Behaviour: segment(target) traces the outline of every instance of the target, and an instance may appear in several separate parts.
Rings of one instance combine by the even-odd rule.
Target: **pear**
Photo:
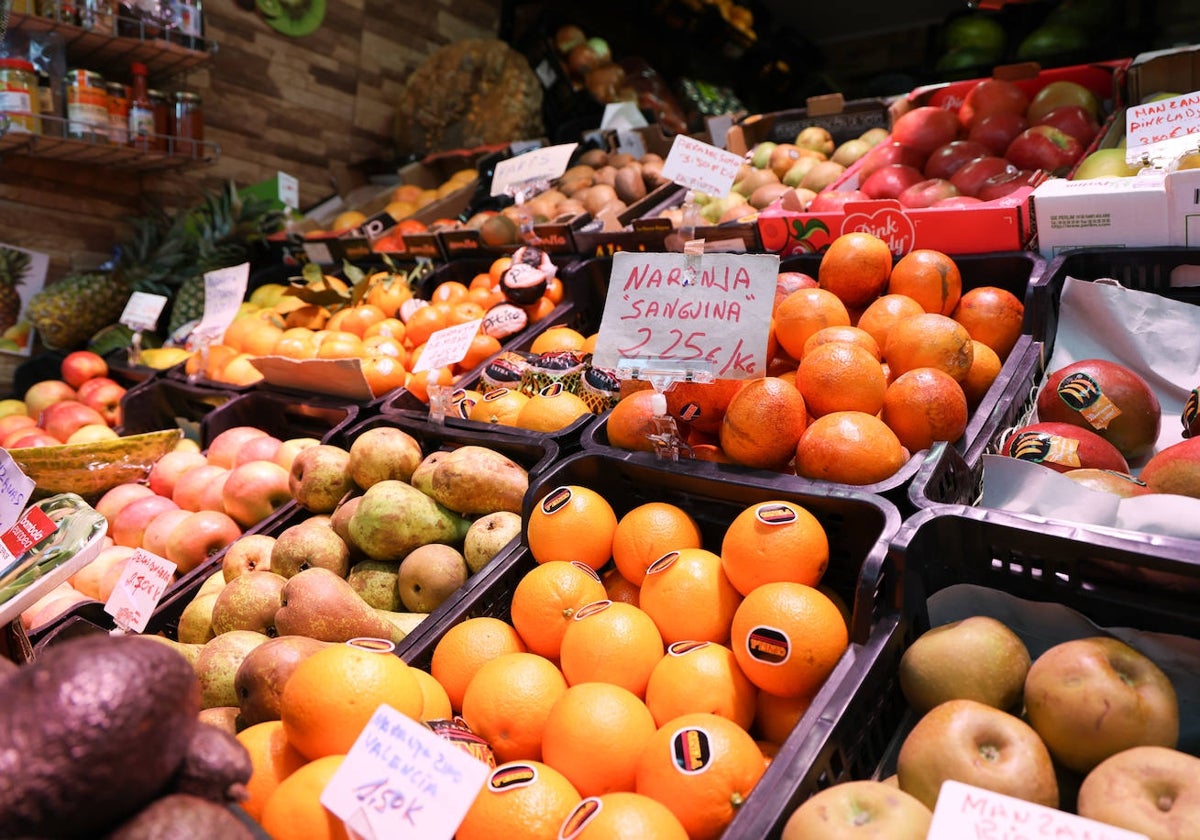
[[[403,637],[413,632],[423,621],[427,614],[423,613],[380,610],[376,610],[380,615],[396,627]],[[394,635],[392,641],[398,641]]]
[[[341,503],[330,516],[330,525],[338,535],[350,548],[352,552],[358,551],[357,546],[354,545],[349,533],[349,522],[362,496],[352,496]]]
[[[239,731],[238,719],[239,709],[235,706],[221,706],[201,710],[198,714],[198,722],[213,726],[234,735]]]
[[[391,426],[378,426],[362,432],[350,445],[348,470],[355,484],[364,489],[382,480],[394,479],[409,482],[412,474],[423,459],[420,443],[411,435],[399,428]]]
[[[432,477],[438,464],[449,452],[442,450],[435,450],[425,456],[409,478],[408,483],[412,486],[428,495],[431,488]]]
[[[413,612],[428,613],[433,611],[465,583],[469,575],[469,570],[462,554],[450,546],[432,543],[416,548],[400,562],[397,587],[401,601],[406,609]]]
[[[214,637],[203,646],[194,666],[201,688],[201,707],[238,706],[238,701],[234,682],[237,671],[245,657],[255,648],[269,639],[265,634],[247,630],[235,630]]]
[[[325,568],[313,567],[304,570],[289,579],[282,593],[283,604],[276,614],[276,629],[280,635],[301,635],[327,642],[344,642],[357,637],[377,638],[399,641],[404,635],[359,597],[347,581]]]
[[[331,526],[331,519],[327,516],[314,516],[286,528],[278,535],[272,548],[270,564],[271,571],[288,578],[309,567],[323,567],[344,578],[348,574],[351,563],[351,549]]]
[[[222,570],[212,572],[203,582],[197,591],[197,595],[203,595],[219,591],[226,584],[226,579]]]
[[[198,593],[183,609],[178,622],[176,636],[178,641],[185,644],[204,644],[216,635],[212,627],[212,612],[219,592],[210,592],[202,594]]]
[[[368,560],[364,560],[352,565],[347,579],[353,589],[367,604],[378,609],[389,610],[400,610],[402,605],[398,593],[396,581],[400,565],[393,562]]]
[[[197,643],[182,643],[164,636],[154,635],[147,635],[143,637],[151,639],[167,645],[178,652],[182,656],[194,667],[196,661],[204,645]]]
[[[460,544],[469,526],[469,521],[440,504],[432,498],[409,484],[398,480],[385,480],[375,484],[364,493],[349,523],[349,531],[353,541],[370,559],[399,561],[419,546],[431,543]]]
[[[519,537],[522,529],[522,520],[519,514],[506,511],[496,511],[472,522],[464,539],[463,556],[471,573],[477,573],[485,566],[506,546],[515,538]]]
[[[491,513],[497,511],[521,512],[523,499],[529,485],[529,478],[526,469],[501,453],[483,446],[465,445],[444,454],[435,464],[427,494],[449,509],[466,515]]]
[[[234,684],[238,701],[238,722],[244,727],[267,721],[280,719],[280,700],[284,685],[296,666],[311,654],[328,646],[328,642],[297,635],[285,635],[270,639],[254,649],[244,658],[235,675]]]
[[[214,633],[218,635],[234,630],[251,630],[270,635],[274,633],[274,616],[280,605],[280,593],[287,579],[281,575],[271,571],[251,571],[240,575],[223,587],[214,603],[211,620]]]

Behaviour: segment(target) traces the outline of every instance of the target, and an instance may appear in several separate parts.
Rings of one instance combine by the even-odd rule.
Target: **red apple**
[[[253,460],[273,460],[282,442],[278,437],[268,434],[250,438],[239,447],[235,455],[234,466]]]
[[[903,207],[914,208],[922,208],[929,207],[940,200],[958,195],[958,190],[950,180],[939,178],[930,178],[912,185],[901,192],[897,199]]]
[[[136,499],[156,494],[147,485],[135,482],[127,482],[118,485],[105,492],[93,507],[108,520],[110,534],[115,517],[124,506]]]
[[[104,385],[121,385],[115,380],[106,376],[102,376],[89,379],[77,388],[76,398],[86,402],[86,396],[94,390]]]
[[[1076,139],[1082,146],[1087,147],[1100,131],[1100,126],[1096,118],[1091,112],[1079,105],[1063,105],[1048,112],[1039,119],[1037,125],[1051,125]]]
[[[264,436],[268,433],[256,427],[243,425],[230,427],[219,433],[210,441],[206,454],[209,463],[228,468],[232,468],[235,464],[236,454],[241,445],[253,437]]]
[[[110,426],[118,426],[122,420],[121,405],[126,389],[119,384],[104,377],[99,380],[90,380],[86,385],[93,381],[100,382],[97,386],[80,391],[80,401],[99,412]]]
[[[816,288],[818,284],[817,280],[808,274],[792,271],[787,271],[778,273],[777,278],[775,296],[775,306],[789,294],[803,288]]]
[[[1015,138],[1005,152],[1005,156],[1013,165],[1023,169],[1041,169],[1056,174],[1065,174],[1082,155],[1083,147],[1080,142],[1070,135],[1051,125],[1037,124],[1027,129]]]
[[[192,515],[192,512],[178,508],[163,511],[154,517],[145,528],[142,538],[141,547],[151,553],[163,558],[167,558],[167,540],[175,526],[188,517]]]
[[[60,371],[62,379],[73,388],[79,388],[82,384],[90,379],[107,376],[108,372],[108,365],[102,356],[91,351],[85,350],[77,350],[67,354],[61,362]]]
[[[1001,172],[986,179],[977,191],[977,196],[980,200],[989,201],[1002,197],[1032,183],[1032,179],[1038,175],[1036,171],[1026,170],[1018,170]]]
[[[1063,105],[1073,104],[1086,108],[1098,121],[1100,114],[1100,103],[1095,94],[1088,88],[1076,82],[1065,80],[1050,82],[1034,95],[1026,112],[1026,117],[1031,125],[1039,123],[1042,116]]]
[[[31,427],[31,430],[15,436],[11,441],[7,437],[3,442],[3,448],[10,449],[17,449],[61,445],[62,441],[37,427]]]
[[[927,155],[940,146],[957,139],[960,128],[958,117],[955,111],[935,106],[919,106],[899,116],[894,122],[892,128],[892,137],[894,141],[910,146]]]
[[[120,510],[113,522],[110,534],[115,544],[136,547],[141,546],[145,530],[156,516],[164,511],[178,508],[175,502],[165,496],[151,495],[131,501]]]
[[[228,472],[227,468],[215,464],[205,463],[204,465],[193,467],[178,477],[175,483],[171,498],[183,509],[193,511],[201,509],[201,498],[206,486]]]
[[[897,198],[901,192],[916,183],[922,181],[925,177],[920,169],[904,164],[897,163],[884,166],[876,170],[862,182],[861,187],[862,192],[872,199]]]
[[[969,130],[980,118],[997,113],[1011,113],[1024,116],[1029,106],[1029,98],[1021,87],[1008,80],[989,78],[980,81],[969,90],[958,110],[959,122]]]
[[[806,209],[807,212],[842,212],[845,204],[851,202],[869,200],[869,196],[860,189],[838,190],[827,189],[817,193]]]
[[[887,165],[897,163],[904,164],[920,170],[924,165],[927,155],[916,148],[893,141],[879,143],[860,159],[857,165],[856,172],[860,185],[876,170]]]
[[[151,468],[147,479],[150,488],[159,495],[172,497],[175,485],[181,475],[191,469],[207,463],[205,456],[197,451],[173,450],[166,453],[157,460]]]
[[[91,424],[107,425],[104,417],[94,409],[73,399],[67,399],[48,405],[42,414],[40,423],[47,433],[64,442],[80,427]]]
[[[225,483],[222,495],[226,512],[244,528],[251,527],[264,519],[292,499],[289,483],[289,472],[273,461],[251,461],[233,468]]]
[[[177,574],[184,574],[194,569],[238,539],[242,532],[238,524],[227,514],[215,511],[205,510],[191,513],[171,531],[166,544],[166,558],[177,565]]]
[[[960,194],[971,196],[975,196],[983,183],[990,177],[1006,170],[1016,171],[1017,167],[1002,157],[987,156],[967,163],[957,170],[950,179],[951,183],[957,188]]]
[[[972,160],[989,155],[990,149],[977,141],[965,140],[955,140],[936,149],[932,152],[926,162],[923,172],[926,178],[941,178],[948,179],[962,166]]]
[[[76,399],[76,391],[63,380],[50,379],[40,381],[32,385],[27,389],[23,398],[26,405],[29,416],[38,419],[44,409],[52,403],[67,399]]]
[[[37,426],[37,420],[33,417],[27,414],[10,414],[0,418],[0,440],[19,429],[27,429]]]
[[[978,142],[988,148],[990,155],[1002,156],[1012,140],[1029,126],[1029,122],[1023,115],[1004,112],[1000,112],[987,115],[978,119],[969,131],[967,137],[969,141]]]

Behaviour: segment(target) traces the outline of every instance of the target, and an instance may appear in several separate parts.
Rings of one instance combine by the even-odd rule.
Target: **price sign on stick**
[[[431,334],[412,372],[415,373],[456,364],[465,357],[474,338],[478,332],[483,319],[477,319],[438,330]]]
[[[663,177],[690,189],[714,195],[723,196],[731,189],[742,161],[742,156],[694,139],[685,135],[676,135],[662,169]]]
[[[1157,159],[1170,160],[1188,151],[1195,150],[1200,143],[1200,90],[1184,95],[1133,106],[1126,109],[1126,161],[1131,165],[1139,165],[1143,159]]]
[[[161,313],[168,300],[165,296],[136,291],[131,294],[118,322],[137,332],[153,330],[156,326]]]
[[[767,363],[767,341],[778,268],[778,256],[767,254],[702,254],[617,252],[614,256],[609,285],[593,359],[595,366],[623,370],[644,362],[646,366],[708,371],[715,378],[744,379],[764,376]]]
[[[205,296],[203,317],[194,332],[201,342],[214,342],[220,339],[236,315],[245,297],[249,272],[249,262],[238,265],[205,272]]]
[[[493,175],[490,193],[492,196],[513,193],[519,185],[542,180],[548,181],[556,178],[564,172],[577,143],[568,143],[533,150],[498,162]]]
[[[114,616],[116,623],[124,630],[140,633],[144,630],[149,619],[173,577],[176,564],[138,547],[126,561],[119,579],[104,607],[105,612]]]
[[[1146,835],[1107,825],[1069,813],[955,781],[944,781],[941,787],[933,814],[933,819],[927,836],[928,840],[963,840],[967,838],[1086,838],[1090,840],[1148,840]]]

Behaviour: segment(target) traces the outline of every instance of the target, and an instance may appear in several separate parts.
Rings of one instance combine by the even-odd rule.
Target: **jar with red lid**
[[[170,133],[171,113],[171,105],[170,100],[166,93],[161,90],[151,88],[147,92],[154,116],[154,124],[153,151],[165,153],[168,151],[168,137]]]
[[[200,98],[198,94],[188,91],[178,91],[173,94],[173,102],[171,128],[176,153],[193,158],[199,156],[203,135],[203,122]]]
[[[7,130],[33,134],[40,133],[41,127],[39,90],[37,76],[32,63],[25,59],[13,57],[2,57],[0,61],[0,122],[7,121]]]

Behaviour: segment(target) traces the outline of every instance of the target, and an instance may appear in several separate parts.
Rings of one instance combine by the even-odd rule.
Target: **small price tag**
[[[236,315],[244,299],[249,275],[249,263],[243,263],[239,265],[218,269],[205,273],[205,291],[204,312],[201,320],[194,333],[203,340],[216,341],[222,336]]]
[[[648,126],[647,122],[635,101],[620,101],[606,104],[600,125],[601,130],[628,130]]]
[[[34,545],[57,530],[57,525],[40,507],[27,508],[5,532],[0,535],[0,573],[7,571],[27,551]]]
[[[506,194],[519,185],[540,180],[552,180],[563,173],[578,143],[568,143],[532,150],[498,162],[493,176],[490,194],[494,196]]]
[[[491,769],[483,762],[385,704],[380,705],[321,794],[320,802],[356,832],[367,838],[421,837],[425,840],[450,840],[485,781]]]
[[[438,330],[431,334],[411,373],[415,373],[455,364],[465,357],[474,338],[477,334],[483,319],[476,319],[471,321]]]
[[[1200,141],[1200,90],[1185,95],[1128,107],[1126,111],[1126,161],[1133,166],[1145,159],[1157,159],[1170,160],[1185,152],[1196,149]]]
[[[299,209],[299,183],[297,178],[281,171],[277,172],[278,198],[285,206],[294,210]]]
[[[642,359],[669,362],[686,369],[690,363],[710,371],[717,378],[743,379],[763,376],[767,367],[767,343],[779,258],[771,254],[707,254],[700,256],[672,253],[620,252],[614,253],[608,292],[593,358],[594,366],[617,369],[625,359]]]
[[[551,88],[558,77],[551,64],[549,59],[544,59],[535,67],[535,73],[545,89]]]
[[[105,612],[113,616],[117,624],[125,630],[139,633],[144,630],[149,619],[171,581],[177,565],[139,547],[127,560],[119,579],[104,607]]]
[[[35,482],[25,474],[13,460],[7,450],[0,449],[0,531],[6,531],[16,523],[24,510],[35,487]]]
[[[646,151],[642,135],[636,131],[630,130],[618,130],[616,133],[616,148],[618,152],[626,153],[631,155],[636,158],[642,158],[646,153]]]
[[[168,300],[166,296],[137,291],[131,294],[118,322],[137,332],[153,330],[157,325],[161,313]]]
[[[940,790],[927,840],[962,840],[966,838],[1087,838],[1091,840],[1149,840],[1146,835],[1107,825],[1062,811],[954,781],[944,781]]]
[[[742,156],[681,134],[676,135],[662,169],[662,176],[687,188],[723,197],[731,189],[742,161]]]

